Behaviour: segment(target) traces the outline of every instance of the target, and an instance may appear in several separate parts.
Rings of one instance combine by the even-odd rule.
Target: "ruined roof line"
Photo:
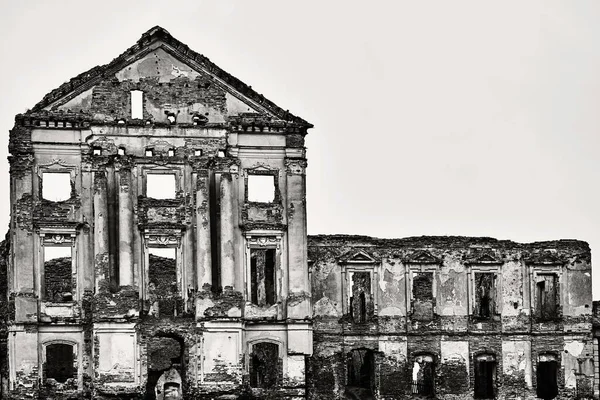
[[[196,64],[237,91],[242,95],[255,102],[259,106],[271,112],[284,121],[300,125],[307,129],[312,128],[312,124],[301,118],[292,114],[288,110],[284,110],[273,102],[257,92],[248,85],[211,62],[209,58],[192,50],[185,44],[173,37],[170,33],[160,26],[156,26],[143,33],[138,41],[113,60],[107,64],[94,67],[80,74],[48,93],[29,112],[40,112],[45,107],[74,91],[81,91],[89,89],[95,81],[107,77],[113,70],[117,70],[124,64],[130,62],[132,56],[137,55],[154,42],[160,40],[171,46],[171,50],[175,52],[186,62]]]

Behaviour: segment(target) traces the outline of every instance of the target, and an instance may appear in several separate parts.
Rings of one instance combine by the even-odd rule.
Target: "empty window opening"
[[[57,246],[44,246],[44,300],[51,302],[69,302],[73,300],[72,285],[72,251],[71,247]]]
[[[275,197],[275,177],[272,175],[256,175],[248,174],[247,188],[248,200],[250,202],[255,202],[270,203],[274,201]]]
[[[176,248],[151,248],[148,249],[149,254],[148,277],[148,297],[151,303],[149,311],[149,315],[157,317],[164,317],[180,315],[182,312],[182,304],[179,295],[177,277]]]
[[[208,118],[206,116],[199,114],[194,114],[192,118],[193,124],[196,125],[204,125],[208,122]]]
[[[194,150],[194,156],[202,156],[202,151],[201,149],[198,149]]]
[[[217,155],[217,157],[222,158],[226,157],[225,156],[225,151],[223,150],[218,150]]]
[[[260,388],[272,388],[278,383],[280,372],[279,347],[277,344],[268,342],[264,342],[260,343],[257,343],[252,346],[252,353],[250,357],[250,383],[251,387]]]
[[[496,278],[494,273],[475,273],[475,315],[480,318],[489,319],[495,314],[495,294]]]
[[[486,354],[484,355],[477,356],[474,367],[475,381],[475,385],[474,392],[475,398],[486,399],[494,398],[494,389],[496,377],[496,361],[494,356]]]
[[[558,363],[556,357],[553,355],[540,355],[537,367],[537,387],[536,389],[537,397],[543,399],[554,399],[558,394],[558,384],[557,379]]]
[[[44,172],[42,175],[42,197],[47,200],[54,201],[64,201],[70,199],[71,195],[71,178],[69,172]]]
[[[175,174],[148,174],[146,181],[146,196],[151,198],[158,199],[174,199],[176,196],[176,191]]]
[[[251,303],[261,306],[269,306],[275,304],[276,299],[275,292],[275,277],[276,249],[250,249],[251,272]]]
[[[133,90],[129,93],[131,93],[131,119],[143,119],[143,92],[138,90]]]
[[[118,155],[125,155],[126,153],[126,152],[125,148],[121,147],[119,147],[118,150]]]
[[[434,377],[435,369],[433,359],[433,357],[429,355],[421,355],[416,357],[415,357],[413,365],[412,376],[412,393],[427,396],[434,396]]]
[[[173,157],[175,154],[175,150],[173,149],[168,149],[168,155],[169,157]]]
[[[369,306],[371,302],[371,276],[369,272],[353,272],[351,280],[351,286],[350,309],[353,321],[356,323],[365,323],[369,318],[370,310]]]
[[[149,148],[145,150],[145,156],[148,157],[152,157],[154,153],[153,151],[154,150]]]
[[[102,155],[102,149],[98,147],[94,147],[93,150],[93,155]]]
[[[557,275],[551,274],[539,274],[537,277],[536,287],[537,313],[541,319],[551,319],[557,316],[558,307]]]
[[[74,365],[74,361],[73,346],[68,344],[57,343],[46,346],[46,359],[44,365],[44,372],[46,379],[53,379],[57,382],[61,383],[65,383],[68,379],[75,378],[76,374],[76,369]]]
[[[145,399],[181,399],[181,378],[182,374],[185,370],[184,361],[184,346],[183,341],[178,338],[158,336],[150,338],[148,342],[147,351],[148,357],[146,394]]]
[[[358,398],[362,398],[366,395],[371,393],[374,381],[374,356],[372,351],[367,349],[355,349],[348,353],[347,362],[347,366],[348,378],[346,391],[353,391]],[[366,390],[367,392],[353,390],[349,388],[360,388]]]
[[[412,292],[413,293],[412,314],[413,319],[417,320],[426,321],[433,319],[433,309],[434,305],[433,290],[433,272],[420,272],[415,275],[413,279]]]

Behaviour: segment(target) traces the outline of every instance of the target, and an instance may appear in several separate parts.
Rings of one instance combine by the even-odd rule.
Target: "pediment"
[[[164,28],[156,27],[143,34],[138,42],[108,64],[94,68],[72,79],[47,95],[31,111],[32,116],[51,113],[74,114],[95,121],[112,122],[131,119],[131,90],[143,91],[144,117],[137,119],[151,123],[173,123],[173,116],[177,123],[201,124],[226,123],[232,119],[257,121],[297,125],[307,129],[313,125],[277,106],[247,85],[223,70],[202,55],[193,51],[173,37]]]
[[[485,252],[476,252],[469,255],[467,260],[467,264],[471,264],[475,265],[479,264],[482,265],[499,264],[503,264],[503,259],[499,258],[490,250]]]
[[[352,251],[345,254],[345,255],[339,258],[341,263],[356,264],[368,264],[379,263],[375,258],[365,251],[361,250],[359,251]]]
[[[434,256],[428,251],[424,250],[414,252],[405,259],[405,263],[420,264],[441,264],[441,260]]]
[[[527,264],[540,265],[561,265],[565,263],[565,260],[561,258],[558,254],[550,251],[542,251],[538,252],[535,252],[529,255],[526,259]]]

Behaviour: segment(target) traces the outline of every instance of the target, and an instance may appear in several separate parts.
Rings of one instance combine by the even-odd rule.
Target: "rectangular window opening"
[[[158,199],[174,199],[176,196],[176,189],[175,174],[148,174],[146,180],[146,196],[151,198]]]
[[[549,359],[545,361],[539,360],[537,367],[537,382],[536,393],[538,398],[545,399],[554,399],[558,394],[558,384],[557,380],[558,364],[556,360]]]
[[[69,302],[73,301],[72,284],[72,248],[64,246],[44,246],[44,300],[51,302]]]
[[[250,262],[251,260],[251,303],[261,306],[269,306],[275,304],[276,299],[275,292],[275,270],[276,262],[275,258],[276,254],[276,249],[251,249]]]
[[[252,346],[252,353],[250,356],[250,386],[257,388],[270,388],[274,386],[278,383],[280,376],[281,365],[279,357],[279,347],[277,344],[268,342],[264,342],[260,343],[257,343]]]
[[[182,305],[179,294],[177,278],[176,248],[166,248],[150,247],[148,250],[148,258],[149,262],[148,269],[148,297],[151,303],[149,312],[149,316],[162,317],[176,316],[182,313]]]
[[[352,318],[355,323],[364,323],[368,321],[370,312],[371,292],[371,276],[369,272],[354,272],[352,275],[351,290],[350,307]]]
[[[46,200],[55,201],[64,201],[70,199],[71,195],[71,180],[70,173],[66,172],[44,172],[42,175],[42,198]]]
[[[143,92],[138,90],[133,90],[129,93],[131,93],[131,119],[143,119]]]
[[[360,398],[361,394],[365,394],[364,390],[368,390],[368,395],[372,395],[371,389],[372,391],[374,380],[374,369],[375,365],[373,351],[366,349],[356,349],[347,354],[347,366],[348,378],[346,391],[354,392],[355,397],[351,398]],[[363,390],[356,390],[353,388],[359,388]]]
[[[494,398],[494,388],[496,369],[496,363],[492,356],[481,356],[476,360],[475,367],[475,386],[474,390],[475,398],[484,399]]]
[[[73,346],[69,344],[57,343],[46,346],[46,359],[44,365],[44,374],[46,379],[53,379],[59,383],[66,383],[68,380],[76,377],[76,370],[74,362]]]
[[[475,273],[475,315],[480,318],[487,319],[491,318],[495,313],[495,294],[496,278],[494,273],[489,273]]]
[[[413,290],[413,301],[412,316],[414,320],[429,321],[433,319],[433,309],[434,305],[433,290],[433,281],[434,277],[432,272],[420,272],[414,275],[412,288]]]
[[[433,357],[426,355],[418,356],[414,359],[412,374],[412,393],[430,397],[434,395],[434,368]]]
[[[551,319],[557,317],[558,307],[558,299],[557,284],[558,280],[556,274],[539,274],[537,277],[536,289],[537,313],[541,319]]]
[[[275,176],[271,175],[255,175],[249,174],[248,177],[247,187],[248,201],[251,202],[272,203],[275,199]]]

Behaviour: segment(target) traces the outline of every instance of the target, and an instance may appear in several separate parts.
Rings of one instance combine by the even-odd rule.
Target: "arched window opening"
[[[280,373],[279,348],[278,344],[267,342],[260,342],[262,343],[257,343],[252,346],[252,352],[250,356],[250,386],[256,388],[271,388],[277,385]]]
[[[430,397],[434,395],[435,383],[434,379],[435,373],[435,366],[433,357],[430,355],[419,355],[414,358],[412,373],[412,393]]]
[[[183,341],[179,338],[167,336],[157,336],[149,339],[147,346],[148,361],[147,370],[148,378],[146,388],[146,393],[144,399],[151,400],[182,399],[182,374],[185,370],[184,359],[184,351],[185,347]]]
[[[347,358],[348,386],[347,390],[353,391],[351,388],[360,388],[372,393],[372,391],[374,380],[374,355],[372,351],[368,349],[355,349],[350,352]],[[366,395],[367,393],[362,394]]]
[[[494,398],[496,374],[497,367],[496,366],[496,360],[494,356],[490,354],[483,354],[476,357],[474,365],[475,384],[475,388],[474,392],[475,398],[486,399]]]
[[[551,354],[541,354],[538,359],[537,370],[537,390],[536,388],[537,397],[545,400],[554,399],[558,394],[558,384],[557,380],[558,366],[558,361],[555,355]]]
[[[76,371],[74,365],[74,361],[73,346],[69,344],[59,343],[55,343],[46,346],[46,359],[44,365],[44,374],[47,379],[53,379],[59,383],[65,383],[69,379],[76,377]]]

